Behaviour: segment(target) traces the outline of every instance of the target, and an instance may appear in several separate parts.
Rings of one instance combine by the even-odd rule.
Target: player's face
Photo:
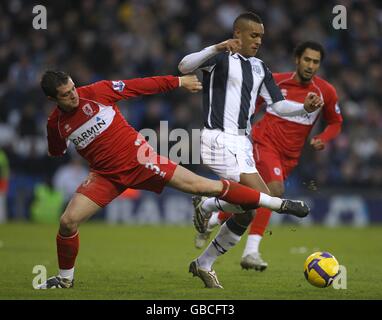
[[[300,79],[304,82],[309,82],[312,78],[317,72],[320,66],[321,57],[321,53],[318,51],[308,48],[303,52],[303,53],[300,58],[296,58],[296,60],[297,72]]]
[[[66,111],[70,111],[78,107],[79,103],[79,97],[75,87],[75,85],[71,78],[69,78],[67,83],[58,87],[57,88],[57,92],[56,101],[57,103],[60,107],[61,108]]]
[[[253,21],[244,21],[240,25],[238,29],[235,30],[235,37],[241,40],[242,44],[242,47],[239,53],[244,56],[247,57],[255,56],[261,44],[264,33],[264,28],[263,24],[257,23]]]

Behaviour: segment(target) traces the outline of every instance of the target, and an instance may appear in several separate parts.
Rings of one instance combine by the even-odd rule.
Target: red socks
[[[75,262],[79,249],[79,232],[77,231],[74,235],[67,237],[62,236],[58,233],[56,238],[57,250],[59,269],[70,269],[74,267]]]
[[[260,196],[260,192],[235,182],[227,180],[221,180],[223,184],[223,189],[221,193],[218,198],[231,203],[242,206],[246,210],[259,208],[258,207]]]
[[[270,209],[264,208],[257,208],[256,211],[255,217],[253,219],[250,227],[249,234],[257,234],[263,236],[268,224],[271,217],[272,212]]]

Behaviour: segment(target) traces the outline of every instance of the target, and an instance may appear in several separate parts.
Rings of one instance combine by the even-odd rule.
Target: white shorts
[[[221,178],[229,179],[234,181],[239,182],[241,173],[257,173],[257,171],[253,155],[253,146],[248,136],[232,135],[217,129],[205,129],[202,130],[201,139],[201,157],[205,165]]]

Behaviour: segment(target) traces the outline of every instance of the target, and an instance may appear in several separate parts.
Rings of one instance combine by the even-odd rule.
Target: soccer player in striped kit
[[[235,181],[265,193],[270,193],[269,189],[257,171],[253,155],[250,133],[251,129],[250,116],[254,111],[259,94],[276,114],[284,116],[298,116],[305,117],[322,106],[322,100],[317,94],[311,93],[298,103],[285,100],[279,88],[275,83],[272,74],[263,62],[255,56],[260,46],[264,32],[264,27],[260,17],[253,13],[243,13],[235,19],[233,26],[233,38],[218,44],[206,48],[201,51],[185,56],[179,64],[179,70],[183,73],[189,73],[199,69],[203,71],[203,93],[204,127],[201,137],[201,154],[203,162],[220,177]],[[194,197],[194,223],[197,230],[201,233],[207,232],[207,225],[212,212],[219,210],[241,214],[231,216],[221,227],[220,231],[204,252],[190,264],[190,272],[201,279],[207,287],[216,288],[222,287],[217,278],[212,266],[218,257],[237,244],[252,220],[252,211],[241,212],[239,208],[212,198]],[[208,278],[202,276],[210,271],[215,276]]]
[[[318,119],[321,114],[327,125],[321,133],[311,138],[309,144],[316,151],[324,150],[326,144],[333,139],[340,133],[343,120],[338,103],[338,98],[335,88],[328,82],[316,75],[324,58],[324,49],[319,43],[312,41],[305,41],[296,46],[294,53],[296,68],[294,72],[278,73],[273,74],[275,81],[286,99],[297,102],[302,102],[308,93],[313,92],[320,96],[325,103],[322,108],[305,116],[284,117],[275,113],[271,108],[267,107],[264,117],[252,126],[253,151],[257,169],[267,185],[273,196],[282,197],[284,190],[284,182],[298,164],[305,142]],[[252,269],[262,271],[266,269],[268,265],[262,258],[259,251],[260,243],[271,216],[271,210],[264,208],[258,208],[251,224],[245,249],[242,256],[241,265],[244,269]],[[209,229],[206,233],[197,235],[195,244],[198,248],[203,246],[212,228],[229,218],[229,214],[220,212],[214,214],[209,221]],[[260,97],[257,104],[257,112],[265,102]]]

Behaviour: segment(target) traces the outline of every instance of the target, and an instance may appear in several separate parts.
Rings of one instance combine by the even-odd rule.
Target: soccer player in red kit
[[[199,176],[167,159],[155,153],[143,136],[128,124],[116,106],[118,100],[168,91],[182,86],[192,92],[201,90],[201,84],[195,76],[166,76],[114,81],[102,81],[86,86],[76,88],[70,76],[61,71],[46,71],[42,77],[41,86],[47,98],[58,105],[49,116],[47,127],[48,151],[51,156],[61,156],[65,153],[69,143],[73,143],[78,153],[89,162],[90,175],[78,188],[61,217],[59,231],[56,239],[59,270],[59,275],[50,278],[38,287],[39,289],[56,288],[69,288],[73,286],[74,266],[79,248],[79,224],[87,220],[128,188],[149,190],[159,193],[167,185],[187,193],[208,195],[244,208],[253,208],[264,205],[273,210],[303,217],[309,213],[309,208],[301,201],[284,200],[270,196],[228,180],[215,181]],[[213,279],[213,270],[206,272],[200,269],[198,275],[204,282]]]
[[[325,130],[310,140],[311,147],[316,151],[323,150],[327,142],[335,138],[341,131],[342,118],[338,104],[336,89],[329,83],[316,75],[324,56],[324,49],[318,42],[306,41],[297,46],[294,51],[296,67],[295,72],[281,73],[274,73],[273,77],[286,99],[298,102],[302,102],[308,93],[313,92],[320,96],[324,102],[324,107],[305,116],[286,117],[278,115],[268,107],[264,117],[252,126],[253,151],[257,169],[271,192],[272,196],[281,197],[284,192],[284,182],[298,163],[304,144],[321,113],[327,124]],[[241,262],[241,266],[246,269],[265,270],[268,265],[262,258],[259,252],[259,245],[271,216],[271,210],[264,208],[258,208],[251,224],[246,245]],[[230,215],[222,212],[213,214],[209,222],[209,231],[216,225],[227,219]],[[200,248],[209,236],[209,232],[197,235],[195,245]],[[258,107],[262,105],[264,101],[260,98],[257,103]]]

